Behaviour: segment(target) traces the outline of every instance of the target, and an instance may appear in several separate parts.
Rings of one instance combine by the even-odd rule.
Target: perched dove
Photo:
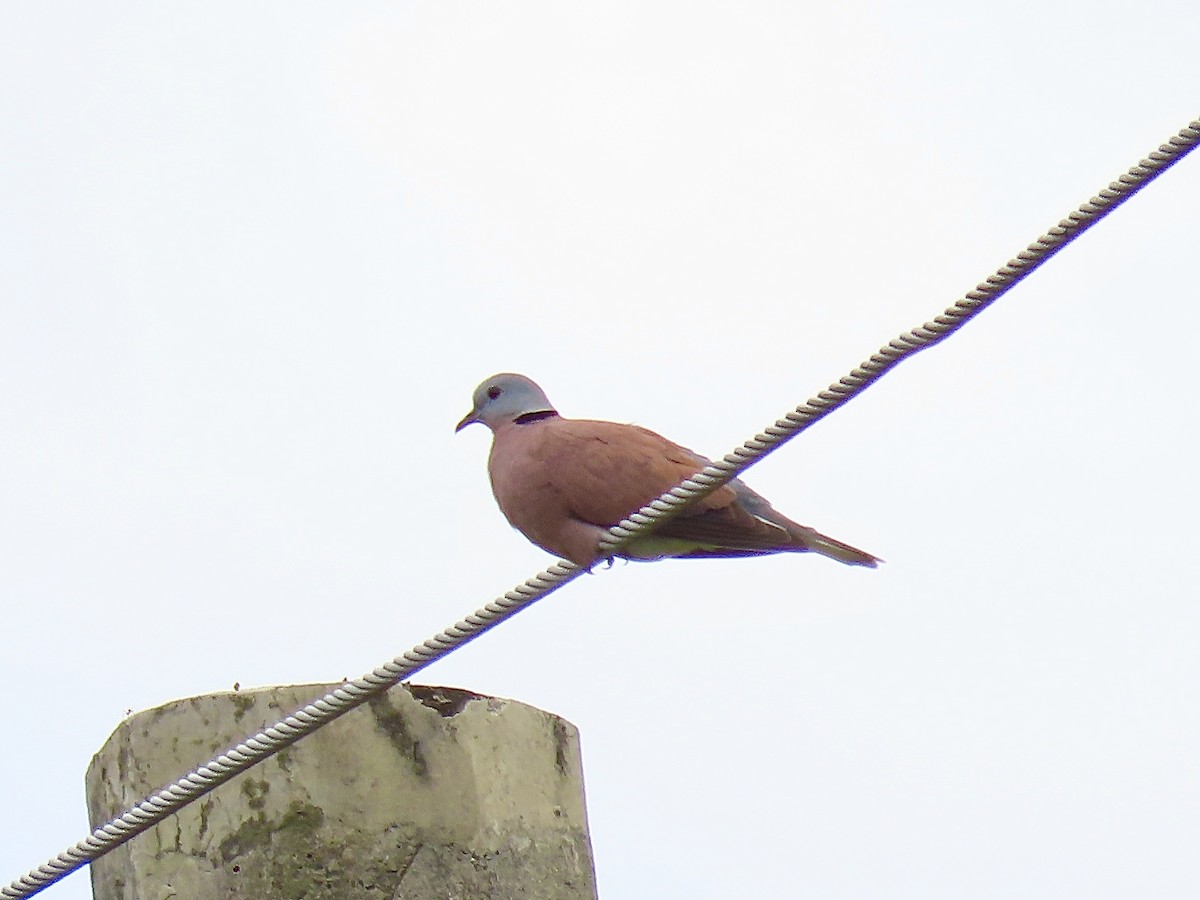
[[[539,546],[584,568],[600,560],[599,542],[610,527],[710,464],[706,459],[646,429],[632,425],[602,421],[569,419],[559,416],[538,384],[519,374],[498,374],[480,384],[473,395],[474,409],[457,424],[456,432],[473,423],[483,423],[494,433],[488,468],[496,500],[510,524]],[[623,546],[617,554],[630,559],[741,557],[784,552],[815,552],[846,564],[876,567],[880,559],[792,521],[775,511],[767,500],[736,479],[649,533]]]

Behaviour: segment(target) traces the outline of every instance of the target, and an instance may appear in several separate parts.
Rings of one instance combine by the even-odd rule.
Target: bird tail
[[[847,544],[834,539],[813,530],[806,529],[803,542],[808,550],[822,555],[848,565],[856,565],[874,568],[878,566],[883,560]]]

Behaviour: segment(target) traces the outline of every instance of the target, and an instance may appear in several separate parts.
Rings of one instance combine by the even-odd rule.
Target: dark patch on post
[[[377,726],[397,749],[401,755],[412,761],[414,773],[422,780],[429,780],[429,767],[419,742],[411,735],[404,715],[391,706],[386,695],[378,695],[368,700],[368,705],[374,715]]]
[[[404,686],[415,699],[422,704],[436,711],[444,718],[450,718],[460,713],[471,700],[480,699],[480,695],[462,689],[409,684]]]
[[[569,770],[568,748],[570,743],[570,738],[565,721],[555,718],[553,722],[553,733],[555,744],[555,765],[561,775],[566,776]]]

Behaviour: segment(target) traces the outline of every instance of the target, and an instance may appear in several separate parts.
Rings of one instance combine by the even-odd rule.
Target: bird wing
[[[610,527],[710,464],[709,460],[653,432],[636,426],[601,421],[561,419],[554,421],[556,452],[563,455],[552,468],[558,473],[555,480],[572,515],[597,526]],[[738,550],[737,556],[782,549],[797,543],[783,522],[774,522],[756,513],[773,510],[765,500],[738,481],[721,488],[654,530],[657,536],[698,543],[697,551]],[[754,501],[754,513],[741,502],[743,498]]]

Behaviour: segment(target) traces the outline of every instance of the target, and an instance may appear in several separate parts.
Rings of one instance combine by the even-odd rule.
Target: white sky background
[[[842,374],[898,332],[928,319],[1200,112],[1200,7],[1193,2],[1095,3],[642,3],[6,4],[0,7],[0,578],[9,714],[0,760],[3,884],[86,834],[82,773],[125,711],[232,686],[353,678],[401,652],[543,567],[548,559],[503,522],[485,481],[486,431],[451,432],[481,378],[508,369],[533,375],[565,414],[638,422],[709,455],[722,454]],[[748,474],[783,512],[888,559],[876,572],[807,557],[619,566],[582,579],[418,678],[518,699],[564,715],[582,730],[593,846],[604,897],[1033,898],[1194,897],[1200,872],[1200,663],[1195,388],[1200,155],[1185,161],[942,347],[924,353]],[[89,898],[87,873],[78,873],[45,896]]]

